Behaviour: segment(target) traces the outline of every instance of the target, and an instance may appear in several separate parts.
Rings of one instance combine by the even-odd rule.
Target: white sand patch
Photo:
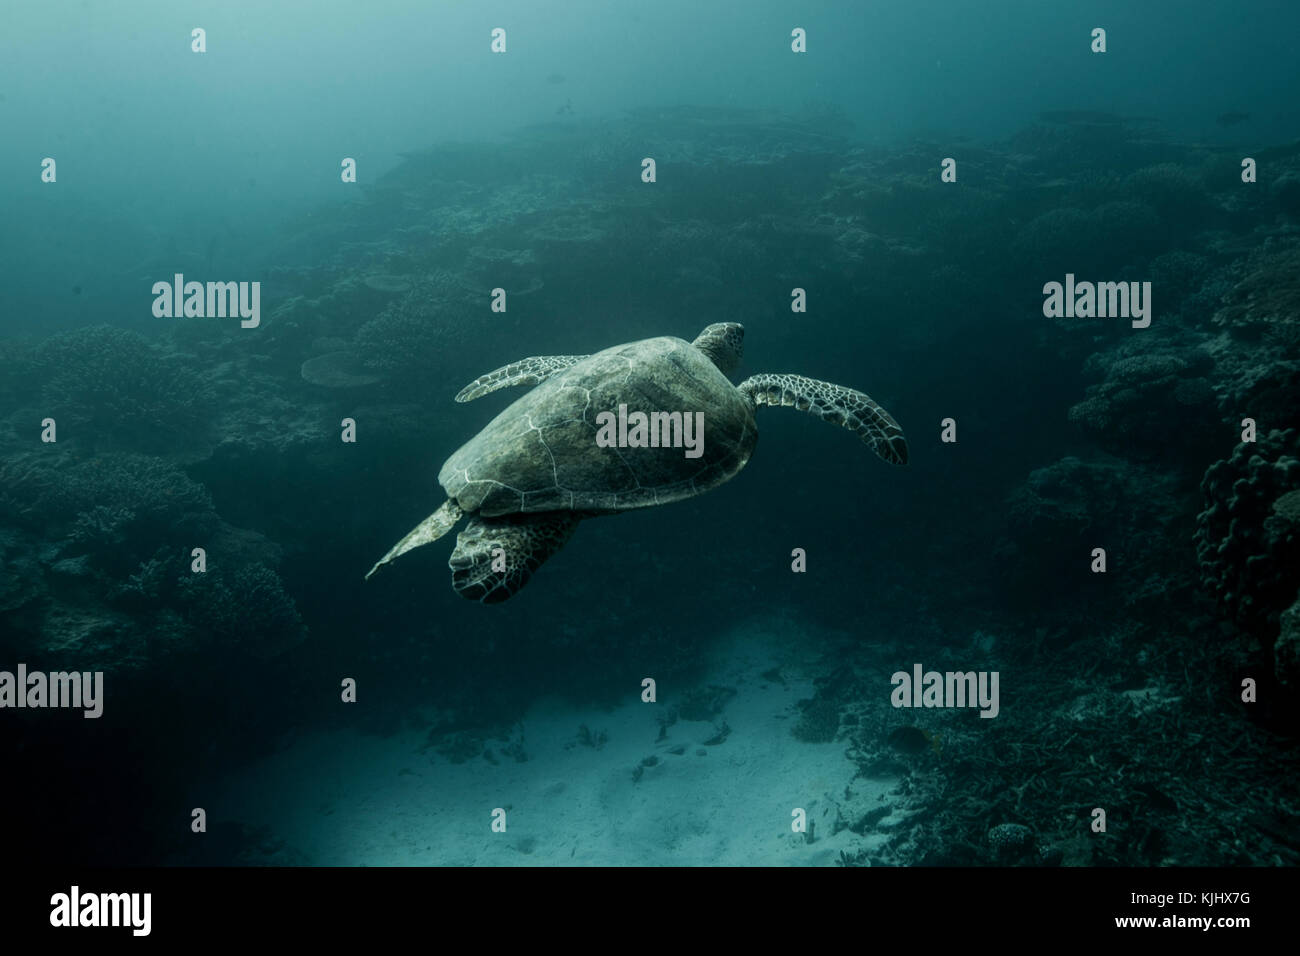
[[[857,779],[844,742],[813,744],[798,741],[790,731],[800,715],[795,702],[813,694],[811,675],[784,650],[795,643],[782,626],[740,628],[719,649],[716,667],[701,685],[735,689],[711,719],[676,721],[661,735],[660,721],[690,689],[660,685],[658,704],[642,703],[636,695],[614,711],[590,711],[551,701],[538,702],[523,720],[524,763],[502,753],[498,740],[489,744],[498,764],[478,756],[457,765],[426,747],[424,732],[408,732],[385,738],[337,732],[306,737],[227,782],[227,791],[208,807],[211,817],[265,826],[320,865],[830,865],[840,854],[873,846],[884,837],[871,826],[864,837],[844,828],[834,834],[837,817],[856,821],[897,801],[889,795],[898,781]],[[792,809],[802,807],[815,826],[813,842],[791,831]],[[506,833],[491,832],[492,810],[506,808]],[[579,743],[578,727],[589,728],[599,747]],[[776,666],[782,680],[762,677]]]

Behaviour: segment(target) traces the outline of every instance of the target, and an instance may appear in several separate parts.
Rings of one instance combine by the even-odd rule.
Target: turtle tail
[[[547,512],[536,514],[516,514],[487,519],[475,516],[458,535],[456,547],[448,563],[453,573],[453,588],[463,597],[489,604],[504,602],[525,586],[535,570],[567,542],[583,515],[575,512]]]

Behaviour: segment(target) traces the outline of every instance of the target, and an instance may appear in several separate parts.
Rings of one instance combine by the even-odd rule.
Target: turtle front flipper
[[[588,357],[583,355],[558,355],[529,357],[480,376],[460,391],[455,397],[455,402],[468,402],[500,389],[517,385],[536,386],[557,372],[568,368]]]
[[[567,542],[583,515],[575,512],[546,512],[535,514],[515,514],[487,519],[474,516],[457,538],[457,545],[449,561],[453,574],[453,588],[463,597],[489,604],[503,602],[524,587],[535,570]]]
[[[887,412],[866,394],[846,387],[793,374],[760,374],[746,380],[736,387],[758,406],[767,405],[793,407],[853,431],[882,459],[892,464],[907,464],[908,448],[901,427]]]
[[[450,531],[463,515],[461,508],[453,499],[448,499],[441,507],[422,522],[395,545],[365,576],[366,581],[382,566],[412,549],[435,541]]]

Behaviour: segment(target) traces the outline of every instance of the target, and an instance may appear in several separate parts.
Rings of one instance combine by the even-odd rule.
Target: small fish
[[[546,83],[553,85],[558,85],[566,81],[565,75],[558,73],[551,73],[546,78]]]
[[[1221,126],[1226,127],[1237,125],[1250,119],[1252,114],[1236,111],[1229,111],[1216,116],[1216,123]]]
[[[556,115],[573,114],[573,111],[570,100],[566,100],[565,104],[558,107],[555,111]]]

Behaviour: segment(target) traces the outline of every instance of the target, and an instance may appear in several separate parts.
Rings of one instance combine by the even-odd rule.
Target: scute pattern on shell
[[[690,497],[719,485],[737,473],[749,459],[757,439],[752,403],[698,350],[679,338],[663,337],[620,345],[595,354],[551,377],[515,402],[445,462],[438,480],[464,510],[488,516],[562,510],[607,513],[652,506]],[[681,447],[627,448],[598,446],[596,416],[604,411],[617,413],[620,404],[629,411],[704,413],[703,456],[689,459]]]

